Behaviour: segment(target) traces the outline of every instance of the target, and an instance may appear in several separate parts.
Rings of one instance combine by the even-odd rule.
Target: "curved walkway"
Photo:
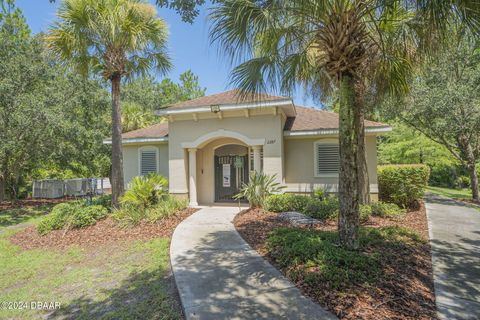
[[[444,197],[429,195],[426,199],[426,205],[431,243],[435,291],[438,314],[441,319],[480,319],[480,211],[464,204]]]
[[[180,296],[186,319],[336,319],[333,315],[323,309],[319,305],[304,297],[296,287],[246,243],[236,231],[232,221],[238,212],[238,208],[226,207],[209,207],[200,210],[182,222],[176,229],[173,235],[170,250],[171,263],[176,283]]]

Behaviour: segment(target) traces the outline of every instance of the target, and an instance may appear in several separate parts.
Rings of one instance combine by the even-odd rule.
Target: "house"
[[[135,176],[156,172],[169,178],[169,192],[175,195],[188,197],[191,206],[221,202],[230,202],[243,183],[248,181],[249,173],[253,170],[276,176],[277,181],[286,186],[285,192],[305,193],[319,187],[335,193],[338,187],[339,150],[338,145],[338,115],[334,113],[295,105],[290,98],[263,94],[239,99],[238,91],[232,90],[225,92],[178,103],[155,113],[166,118],[165,122],[123,134],[123,163],[126,185]],[[392,130],[389,126],[381,123],[366,121],[366,151],[371,193],[374,197],[378,193],[376,169],[376,135]]]

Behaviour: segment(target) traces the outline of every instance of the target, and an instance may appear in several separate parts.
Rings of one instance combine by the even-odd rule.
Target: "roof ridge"
[[[258,101],[271,101],[291,99],[290,97],[280,96],[273,95],[265,92],[251,92],[251,95],[246,91],[246,95],[242,95],[240,89],[232,89],[229,90],[204,96],[184,101],[181,101],[171,105],[167,105],[167,108],[184,108],[204,106],[219,104],[231,104],[246,103]]]

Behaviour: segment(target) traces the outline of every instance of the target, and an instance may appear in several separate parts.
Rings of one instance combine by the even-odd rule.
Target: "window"
[[[338,143],[330,142],[318,142],[314,144],[315,170],[315,176],[337,176],[339,171],[339,147]]]
[[[139,172],[142,176],[146,175],[150,173],[155,173],[157,172],[158,150],[155,148],[141,148],[139,151],[139,166],[140,164]]]

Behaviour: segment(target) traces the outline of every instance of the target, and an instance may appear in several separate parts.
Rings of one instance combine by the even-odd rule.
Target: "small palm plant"
[[[238,200],[243,198],[247,199],[251,208],[259,207],[262,208],[264,207],[267,197],[272,194],[281,192],[285,187],[276,181],[276,175],[268,175],[261,173],[253,172],[250,176],[248,184],[243,184],[242,188],[238,194],[233,197]]]
[[[133,205],[142,210],[157,204],[160,201],[167,196],[167,192],[168,180],[164,177],[155,173],[151,173],[146,176],[138,176],[132,179],[131,183],[129,185],[129,190],[121,197],[120,201],[122,205]]]

